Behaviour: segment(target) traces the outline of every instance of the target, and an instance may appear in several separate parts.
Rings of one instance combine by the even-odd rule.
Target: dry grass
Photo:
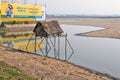
[[[45,57],[32,54],[24,53],[25,52],[9,51],[5,49],[7,48],[1,47],[0,48],[0,61],[2,61],[6,62],[6,63],[16,67],[22,71],[26,74],[29,74],[27,75],[32,76],[40,79],[47,80],[113,80],[109,77],[106,77],[103,75],[93,73],[86,69],[75,66],[66,62],[60,61],[61,60],[56,60],[51,58],[47,58]]]

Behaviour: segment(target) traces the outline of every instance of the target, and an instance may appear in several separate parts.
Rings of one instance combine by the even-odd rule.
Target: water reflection
[[[105,29],[103,28],[89,26],[85,26],[69,25],[61,25],[61,26],[63,30],[63,31],[68,33],[68,38],[73,47],[75,52],[71,59],[70,58],[70,62],[71,62],[78,65],[82,66],[87,67],[96,71],[103,72],[101,73],[106,73],[116,77],[120,77],[120,62],[119,64],[120,57],[119,59],[120,53],[119,55],[120,51],[119,47],[120,45],[120,40],[118,39],[104,38],[88,37],[78,36],[74,35],[77,33],[81,33],[93,31],[98,30]],[[63,48],[62,44],[64,44],[64,42],[60,42],[62,43],[61,45],[61,50],[60,54],[61,54],[60,58],[63,59],[64,59],[65,54],[63,54],[64,52],[64,46]],[[53,57],[54,53],[54,49],[53,51],[52,49],[49,55],[51,57]]]
[[[70,62],[72,62],[76,64],[88,67],[97,71],[104,72],[102,73],[107,73],[114,76],[119,77],[120,77],[119,75],[120,71],[120,62],[119,64],[120,57],[119,59],[120,53],[119,55],[120,51],[119,47],[120,45],[120,40],[118,39],[102,38],[89,37],[75,36],[74,34],[78,33],[82,33],[91,31],[105,29],[103,28],[93,27],[87,26],[83,26],[67,25],[61,25],[64,31],[68,33],[69,36],[68,37],[75,51],[75,53],[70,60]]]

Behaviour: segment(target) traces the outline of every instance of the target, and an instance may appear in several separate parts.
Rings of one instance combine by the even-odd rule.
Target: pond
[[[89,68],[93,70],[98,71],[104,73],[110,74],[112,76],[120,78],[120,61],[119,63],[120,57],[120,50],[119,48],[120,44],[120,40],[118,39],[104,38],[92,37],[76,36],[75,34],[79,33],[83,33],[92,31],[101,30],[105,28],[99,27],[87,26],[71,25],[61,25],[62,28],[65,33],[67,32],[68,36],[68,38],[74,50],[74,54],[73,55],[70,59],[69,61],[75,64]],[[64,53],[64,49],[62,46],[61,49],[62,49],[60,53],[62,58],[66,55],[62,54]],[[52,53],[54,53],[52,49],[50,55],[48,56],[53,57],[53,54],[51,54]],[[65,44],[64,43],[63,41],[61,45]]]
[[[69,40],[73,47],[75,52],[71,59],[70,58],[70,62],[74,63],[78,65],[84,66],[89,68],[103,73],[107,73],[111,75],[116,77],[120,77],[120,61],[119,63],[120,57],[120,50],[119,48],[120,44],[120,40],[118,39],[104,38],[88,37],[79,36],[75,36],[76,33],[82,33],[92,31],[104,29],[104,28],[88,26],[84,26],[68,25],[61,25],[64,31],[68,33],[68,36]]]

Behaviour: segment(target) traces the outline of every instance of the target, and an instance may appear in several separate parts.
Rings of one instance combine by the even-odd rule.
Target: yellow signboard
[[[36,41],[36,50],[38,50],[42,49],[43,45],[44,44],[40,41],[42,41],[41,38],[35,38],[35,34],[33,37],[33,38],[30,39],[30,37],[32,36],[30,35],[26,36],[22,36],[14,37],[3,38],[1,41],[0,39],[0,47],[2,45],[3,46],[7,46],[8,48],[9,45],[13,45],[13,48],[19,50],[25,51],[32,52],[35,50],[35,39]],[[38,44],[42,43],[41,44],[41,45]],[[30,42],[28,41],[30,40]],[[12,43],[13,42],[15,43]],[[29,43],[29,44],[28,45],[28,43]]]
[[[0,1],[0,10],[1,8],[1,0]]]
[[[15,4],[17,3],[12,4],[3,2],[1,4],[2,8],[1,6],[1,17],[4,18],[42,18],[42,6],[35,5],[23,4]]]

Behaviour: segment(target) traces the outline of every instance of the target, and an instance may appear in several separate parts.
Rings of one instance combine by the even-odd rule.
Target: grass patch
[[[15,35],[15,34],[10,35],[6,35],[6,33],[2,32],[0,32],[0,35],[4,38],[12,37],[15,38],[21,36],[29,36],[30,34],[29,33],[23,34],[19,34]]]
[[[37,80],[37,79],[30,77],[24,74],[23,72],[16,68],[5,63],[0,61],[0,80]]]
[[[2,25],[1,23],[0,27],[5,27],[4,23],[2,21]]]

